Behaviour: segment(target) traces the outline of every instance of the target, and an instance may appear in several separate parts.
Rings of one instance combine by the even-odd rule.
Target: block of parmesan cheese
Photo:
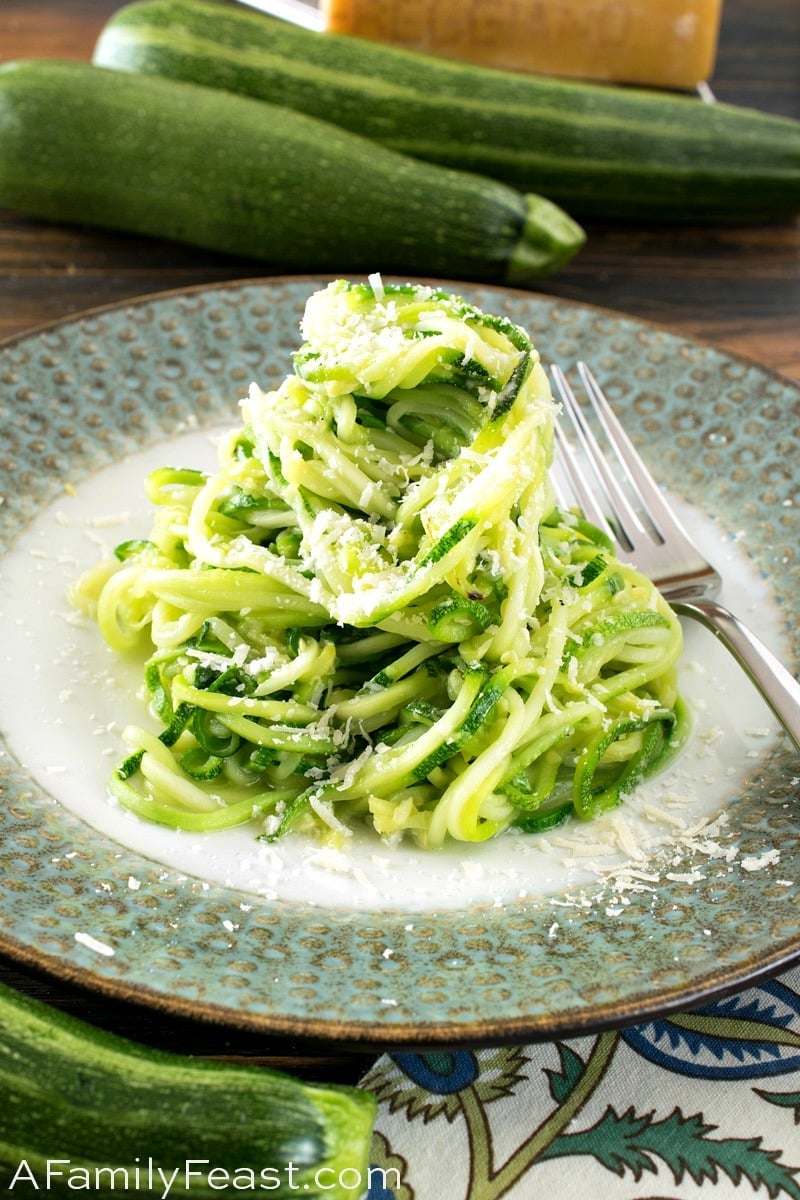
[[[689,90],[712,77],[723,0],[320,0],[324,28],[330,32],[349,34],[507,70]]]

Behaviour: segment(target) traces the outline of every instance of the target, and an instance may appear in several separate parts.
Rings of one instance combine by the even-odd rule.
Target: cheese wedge
[[[320,0],[325,31],[353,35],[507,70],[689,90],[712,77],[716,53],[723,0]]]

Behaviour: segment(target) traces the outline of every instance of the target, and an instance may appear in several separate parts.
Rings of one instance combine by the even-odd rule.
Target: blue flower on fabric
[[[370,1184],[364,1200],[398,1200],[396,1193],[385,1181],[385,1177],[379,1172],[373,1169],[370,1173]]]
[[[473,1053],[466,1051],[458,1052],[398,1053],[392,1056],[393,1060],[410,1079],[428,1091],[440,1095],[450,1095],[463,1089],[471,1084],[477,1079],[479,1072],[478,1060]]]
[[[412,1053],[402,1052],[381,1058],[360,1083],[392,1112],[405,1110],[409,1120],[422,1119],[425,1123],[442,1116],[450,1122],[456,1120],[461,1111],[462,1093],[469,1091],[483,1106],[513,1094],[520,1082],[526,1077],[527,1057],[523,1047],[502,1047],[478,1051]]]
[[[649,1060],[675,1073],[705,1079],[749,1079],[788,1073],[800,1069],[800,995],[779,982],[773,981],[668,1019],[651,1021],[624,1031],[622,1037],[632,1049]]]
[[[415,1193],[409,1177],[409,1163],[403,1156],[393,1151],[386,1137],[376,1129],[373,1134],[372,1147],[372,1159],[369,1172],[369,1188],[362,1200],[415,1200]]]

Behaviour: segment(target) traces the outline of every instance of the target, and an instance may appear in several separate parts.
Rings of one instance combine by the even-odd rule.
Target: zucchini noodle
[[[612,807],[680,746],[686,721],[676,687],[676,666],[682,647],[679,622],[651,582],[616,558],[610,541],[578,513],[558,509],[550,478],[555,406],[537,353],[524,330],[439,289],[383,283],[376,275],[367,285],[337,281],[308,299],[292,373],[270,394],[253,385],[241,404],[242,422],[221,441],[214,473],[164,467],[148,476],[145,491],[153,512],[150,538],[125,542],[75,584],[72,601],[95,619],[106,642],[121,654],[146,646],[145,693],[161,732],[131,726],[124,733],[129,749],[109,782],[112,796],[141,817],[174,828],[207,832],[254,820],[259,837],[275,841],[291,830],[314,830],[338,842],[362,824],[390,843],[407,836],[426,847],[485,840],[512,826],[532,834],[574,816],[587,820]]]

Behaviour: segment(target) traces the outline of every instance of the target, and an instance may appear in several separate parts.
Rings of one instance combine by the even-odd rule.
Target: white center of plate
[[[98,473],[42,512],[0,563],[0,661],[5,682],[0,699],[0,728],[11,753],[53,798],[110,839],[179,873],[253,894],[328,907],[419,911],[503,904],[520,898],[571,893],[623,863],[646,876],[648,859],[659,849],[684,839],[729,805],[780,731],[763,702],[715,638],[696,626],[688,626],[680,687],[694,714],[694,732],[681,758],[631,796],[622,807],[587,825],[571,824],[544,836],[507,834],[479,846],[452,845],[441,851],[420,851],[410,845],[390,848],[365,829],[345,851],[332,851],[295,834],[276,846],[258,842],[253,825],[201,836],[160,828],[130,815],[107,797],[107,779],[126,751],[119,732],[130,722],[158,729],[146,713],[142,695],[142,661],[121,659],[106,647],[95,625],[72,612],[66,594],[78,575],[123,540],[149,535],[150,518],[142,483],[148,471],[163,465],[215,468],[214,436],[196,432],[176,437]],[[691,530],[726,579],[723,599],[745,619],[757,620],[759,634],[780,654],[770,593],[734,539],[693,508]]]

